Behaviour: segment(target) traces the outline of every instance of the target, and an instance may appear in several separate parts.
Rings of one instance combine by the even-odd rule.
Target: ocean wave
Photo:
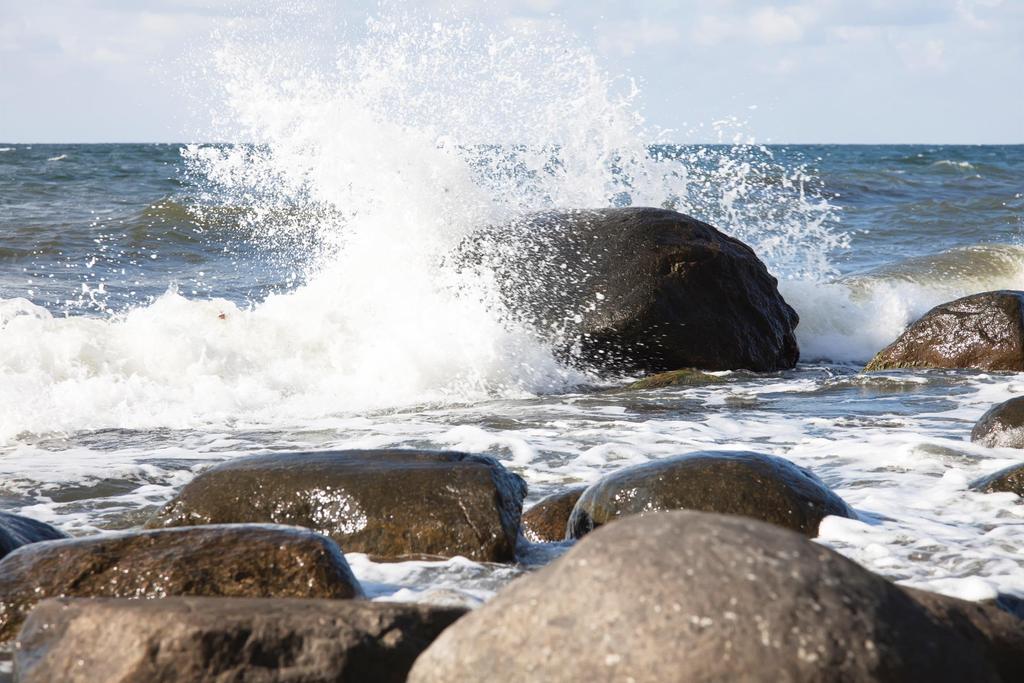
[[[975,169],[974,165],[967,161],[944,160],[946,159],[931,163],[932,166],[943,167],[941,166],[949,167],[953,167],[966,170],[973,170]]]
[[[60,155],[48,158],[47,161],[52,162],[65,160],[69,157],[68,156],[67,154],[60,154]]]
[[[8,152],[13,151],[16,149],[12,147],[0,147],[0,152]]]

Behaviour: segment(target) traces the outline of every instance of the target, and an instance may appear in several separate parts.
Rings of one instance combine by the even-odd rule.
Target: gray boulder
[[[578,538],[598,527],[625,516],[645,512],[684,509],[741,515],[783,526],[810,536],[817,535],[819,525],[824,516],[833,515],[855,518],[855,514],[844,501],[808,470],[776,456],[743,451],[697,451],[625,468],[605,476],[590,486],[576,503],[568,523],[568,537]]]
[[[570,682],[628,680],[637,683],[734,681],[888,683],[912,681],[949,682],[1024,681],[1024,632],[1015,618],[997,609],[931,595],[928,604],[831,550],[786,529],[741,517],[679,511],[629,517],[592,533],[550,566],[514,582],[494,599],[447,629],[417,660],[410,675],[410,683],[438,683],[458,680]]]
[[[197,476],[146,526],[163,527],[225,523],[274,523],[304,526],[329,536],[349,552],[365,552],[378,561],[464,556],[475,561],[513,562],[527,484],[491,457],[456,452],[408,450],[354,450],[323,452],[271,454],[240,458],[219,465]]]
[[[178,683],[221,683],[229,681],[276,683],[307,681],[402,683],[416,657],[446,628],[465,612],[460,609],[359,601],[223,598],[167,598],[152,601],[63,599],[42,601],[29,615],[15,646],[15,672],[20,683]]]

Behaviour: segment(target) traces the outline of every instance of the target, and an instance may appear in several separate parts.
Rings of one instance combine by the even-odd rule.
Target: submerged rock
[[[863,370],[868,371],[900,368],[926,368],[971,369],[990,371],[1024,371],[1024,292],[1003,290],[971,295],[935,307],[914,323],[895,341],[876,355]]]
[[[1005,468],[972,483],[971,488],[975,490],[987,493],[1002,492],[1011,492],[1024,498],[1024,462]]]
[[[179,595],[245,597],[289,597],[345,599],[362,596],[361,588],[336,544],[324,536],[302,529],[265,525],[226,525],[111,534],[32,544],[17,549],[0,562],[0,642],[13,637],[29,609],[47,597],[105,597],[158,598]]]
[[[348,552],[365,552],[378,561],[461,556],[480,562],[513,562],[526,483],[491,457],[455,452],[407,450],[355,450],[324,452],[272,454],[233,459],[196,476],[148,525],[152,527],[245,522],[290,524],[310,528],[333,538]]]
[[[687,367],[717,370],[736,369],[767,371],[792,368],[800,356],[794,332],[799,317],[778,292],[776,280],[748,246],[697,220],[674,211],[652,208],[622,208],[535,214],[514,225],[487,229],[464,243],[455,258],[470,268],[482,263],[500,284],[507,308],[545,332],[563,354],[584,365],[621,371],[655,373]]]
[[[556,542],[566,539],[568,521],[575,505],[587,486],[581,485],[568,488],[543,498],[523,514],[523,531],[526,538],[534,542]]]
[[[623,390],[630,391],[656,389],[674,386],[704,386],[710,384],[721,384],[727,381],[718,376],[692,369],[683,369],[661,373],[643,378],[626,386]]]
[[[19,636],[15,651],[15,671],[21,683],[110,683],[190,681],[258,681],[262,682],[309,681],[401,683],[415,659],[443,630],[465,613],[462,609],[357,601],[274,599],[168,598],[154,601],[110,600],[46,600],[31,612]]]
[[[988,410],[978,421],[972,429],[971,440],[989,447],[1001,447],[1024,448],[1024,397],[1016,397],[995,406]]]
[[[50,525],[34,519],[0,511],[0,559],[20,546],[36,542],[66,538],[66,534]]]
[[[436,683],[460,680],[563,682],[629,680],[639,683],[678,681],[905,682],[1024,681],[1024,634],[1019,621],[999,610],[933,595],[922,601],[835,552],[786,529],[735,516],[677,511],[629,518],[594,532],[552,564],[519,580],[445,631],[417,660],[408,680],[412,683]]]
[[[744,451],[702,451],[665,458],[623,469],[605,476],[590,486],[578,500],[570,518],[568,529],[569,538],[578,538],[598,527],[624,516],[656,511],[685,509],[741,515],[786,527],[812,537],[816,535],[822,519],[830,514],[854,519],[855,515],[846,503],[810,471],[779,457]]]

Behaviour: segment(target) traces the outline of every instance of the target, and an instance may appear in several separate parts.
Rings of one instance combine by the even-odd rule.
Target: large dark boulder
[[[934,595],[926,605],[895,585],[825,547],[789,530],[736,516],[676,511],[631,517],[594,532],[549,566],[515,581],[493,599],[446,630],[414,664],[409,683],[438,683],[458,680],[487,681],[632,681],[636,683],[732,681],[886,683],[1024,680],[1024,633],[1017,619],[997,609]]]
[[[621,208],[533,214],[514,224],[486,229],[465,241],[454,258],[468,268],[479,266],[498,283],[509,314],[534,325],[562,354],[585,366],[649,373],[690,367],[715,370],[736,369],[767,371],[792,368],[800,356],[794,332],[799,317],[780,295],[776,280],[748,246],[691,217],[672,211],[653,208]]]
[[[50,525],[37,520],[5,512],[0,512],[0,559],[20,546],[35,542],[67,538],[66,534]]]
[[[30,544],[17,549],[0,562],[0,642],[13,637],[29,609],[47,597],[101,597],[156,598],[179,595],[241,597],[287,597],[343,599],[363,596],[361,589],[335,542],[323,536],[303,529],[266,525],[226,525],[111,534]]]
[[[776,456],[742,451],[701,451],[666,458],[622,469],[605,476],[590,486],[576,503],[568,525],[569,538],[578,538],[598,527],[624,516],[655,511],[686,509],[740,515],[783,526],[810,536],[816,536],[821,519],[830,514],[854,519],[855,515],[844,501],[808,470]]]
[[[524,513],[522,518],[524,537],[533,542],[557,542],[565,539],[568,521],[576,503],[588,486],[582,485],[571,487],[547,496],[539,501]]]
[[[972,429],[971,440],[989,447],[1001,447],[1024,448],[1024,397],[1015,397],[995,406],[985,412]]]
[[[354,450],[325,452],[270,454],[234,459],[202,473],[185,487],[148,526],[171,526],[245,522],[289,524],[311,528],[336,540],[348,552],[363,552],[378,560],[450,557],[460,555],[476,561],[513,562],[526,483],[491,457],[456,452],[407,450]]]
[[[356,601],[278,599],[168,598],[150,601],[114,600],[46,600],[32,611],[20,633],[15,650],[15,670],[20,683],[155,683],[248,681],[254,683],[313,681],[402,683],[417,656],[447,627],[465,612],[461,609]]]
[[[1008,492],[1014,493],[1019,496],[1024,497],[1024,463],[1013,465],[986,476],[972,483],[971,488],[985,493]]]
[[[920,368],[973,369],[989,371],[1024,371],[1024,291],[995,291],[968,296],[935,307],[914,323],[895,341],[876,355],[864,369],[869,371],[899,368]]]

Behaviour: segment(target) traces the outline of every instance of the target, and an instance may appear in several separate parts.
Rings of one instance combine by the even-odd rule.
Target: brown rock
[[[568,520],[577,501],[587,487],[581,485],[568,488],[548,496],[539,501],[524,513],[522,519],[524,536],[532,542],[558,542],[566,539]]]
[[[514,224],[486,229],[467,240],[453,257],[468,269],[484,267],[500,284],[507,309],[535,326],[566,357],[583,365],[620,371],[654,373],[689,367],[717,370],[738,369],[765,371],[792,368],[800,356],[794,332],[799,317],[778,292],[777,283],[750,247],[702,222],[678,212],[655,208],[634,207],[538,213]]]
[[[992,608],[978,608],[942,597],[947,607],[927,607],[896,586],[830,550],[788,530],[741,517],[676,511],[634,516],[595,531],[554,563],[511,584],[498,596],[445,631],[414,664],[409,683],[436,683],[452,681],[632,681],[636,683],[746,681],[881,683],[915,681],[943,682],[1024,681],[1024,633],[1016,619]]]
[[[972,483],[971,488],[975,490],[987,493],[1002,492],[1011,492],[1024,498],[1024,463],[1010,466],[978,480]]]
[[[415,658],[448,626],[465,613],[462,609],[356,601],[185,597],[146,601],[122,600],[45,600],[29,614],[16,644],[15,671],[21,683],[157,683],[246,681],[250,683],[323,682],[403,682]]]
[[[1003,290],[972,295],[935,307],[914,323],[894,342],[877,354],[864,370],[869,371],[899,368],[926,368],[969,369],[1018,372],[1024,370],[1024,292]]]
[[[692,369],[682,369],[651,375],[628,385],[623,389],[628,391],[645,390],[664,388],[675,386],[704,386],[710,384],[722,384],[726,381],[718,376]]]
[[[233,459],[209,470],[192,480],[147,526],[171,526],[247,522],[288,524],[307,527],[330,536],[349,552],[364,552],[378,560],[451,557],[459,554],[478,562],[513,562],[526,483],[491,457],[455,452],[404,450],[354,450],[348,451],[272,454]]]
[[[978,421],[972,429],[971,440],[989,447],[1001,447],[1024,448],[1024,397],[1017,397],[1008,400],[989,409]]]
[[[360,587],[336,544],[328,538],[303,529],[264,525],[222,525],[214,526],[112,534],[32,544],[17,549],[0,562],[0,642],[12,638],[29,610],[41,600],[50,597],[110,597],[155,598],[178,595],[252,597],[354,598],[363,595]]]
[[[853,511],[813,473],[779,457],[744,451],[701,451],[662,459],[622,469],[606,476],[591,485],[578,500],[570,518],[568,532],[569,538],[579,538],[595,528],[621,517],[644,512],[685,509],[741,515],[783,526],[810,536],[816,536],[821,519],[829,515],[855,518]]]
[[[26,517],[0,511],[0,559],[15,549],[23,545],[41,541],[67,538],[66,534],[46,523]]]

